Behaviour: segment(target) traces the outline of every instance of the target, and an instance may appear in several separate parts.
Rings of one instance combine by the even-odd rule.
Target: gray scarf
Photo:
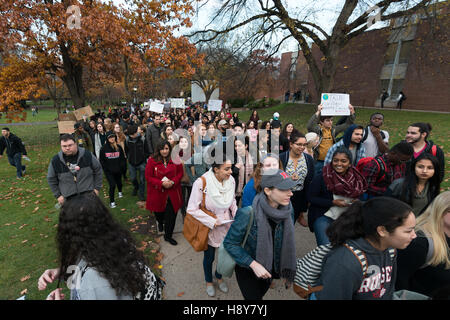
[[[277,209],[270,206],[264,192],[260,192],[256,196],[252,204],[255,215],[257,226],[257,236],[256,259],[268,271],[272,270],[274,255],[273,251],[274,247],[274,241],[272,235],[272,230],[268,220],[270,218],[276,223],[283,223],[283,234],[280,264],[280,270],[276,270],[281,277],[286,279],[292,283],[295,275],[296,263],[294,233],[294,225],[291,217],[292,213],[292,205],[290,202],[289,206],[281,206]]]

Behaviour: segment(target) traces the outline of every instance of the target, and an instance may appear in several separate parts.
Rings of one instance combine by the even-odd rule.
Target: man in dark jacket
[[[85,133],[84,128],[81,122],[78,122],[74,124],[74,130],[73,136],[79,147],[85,148],[91,152],[94,152],[93,144],[90,136],[86,131]]]
[[[135,125],[130,125],[128,128],[128,135],[125,144],[125,152],[127,156],[129,164],[130,178],[134,187],[133,196],[139,195],[139,200],[144,201],[145,199],[145,169],[147,160],[150,155],[148,148],[148,144],[144,136],[141,136],[137,131],[138,127]],[[137,178],[137,172],[139,172],[139,181]]]
[[[154,123],[146,128],[145,138],[148,145],[148,149],[150,154],[153,154],[154,150],[155,150],[158,143],[161,139],[161,135],[160,135],[162,130],[161,121],[161,115],[157,114],[154,117]]]
[[[61,151],[53,157],[49,165],[47,178],[50,188],[60,205],[64,204],[65,199],[75,195],[87,192],[95,192],[97,195],[102,186],[102,175],[101,166],[99,162],[92,154],[89,150],[79,147],[73,136],[69,134],[64,134],[60,137]]]
[[[436,145],[430,140],[428,138],[432,128],[429,123],[424,123],[420,122],[418,123],[414,123],[409,126],[406,133],[405,140],[413,146],[414,150],[414,159],[424,152],[432,155],[436,157],[439,163],[440,171],[440,181],[442,182],[444,178],[445,172],[445,159],[443,150]],[[407,165],[409,167],[411,161],[409,161]]]
[[[2,137],[0,137],[0,158],[2,158],[5,147],[7,150],[7,154],[9,163],[16,168],[17,178],[21,180],[23,175],[25,172],[26,168],[21,162],[22,157],[26,158],[27,153],[24,145],[20,138],[10,132],[9,128],[5,127],[6,128],[2,128]]]

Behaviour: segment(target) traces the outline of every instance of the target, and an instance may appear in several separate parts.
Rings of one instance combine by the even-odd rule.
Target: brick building
[[[335,78],[334,92],[344,92],[350,94],[350,100],[353,105],[360,106],[380,106],[380,96],[383,88],[387,90],[390,96],[384,103],[385,107],[395,107],[399,92],[403,91],[407,98],[402,108],[424,110],[445,111],[450,112],[450,77],[449,26],[448,5],[437,14],[440,18],[434,22],[423,17],[415,16],[405,19],[395,19],[389,27],[366,32],[350,41],[348,45],[341,51],[339,63]],[[305,94],[309,93],[311,102],[318,103],[321,98],[316,94],[314,83],[307,64],[301,52],[286,52],[281,55],[280,70],[278,78],[273,86],[267,91],[258,93],[257,98],[265,96],[284,100],[284,94],[288,89],[292,95],[295,91],[301,90],[301,100],[305,100]],[[313,46],[312,51],[316,61],[321,61],[322,55],[318,48]]]

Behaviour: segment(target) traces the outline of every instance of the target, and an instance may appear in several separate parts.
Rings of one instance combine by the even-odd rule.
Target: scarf
[[[324,167],[323,172],[323,178],[326,186],[328,190],[334,194],[346,197],[355,199],[360,197],[368,188],[368,184],[364,176],[353,166],[350,167],[344,175],[340,175],[332,168],[332,164],[330,163]]]
[[[292,210],[292,206],[291,202],[288,206],[281,206],[278,208],[274,208],[269,205],[267,198],[264,192],[260,192],[255,197],[252,205],[255,215],[257,226],[257,235],[256,260],[266,268],[270,272],[273,266],[274,252],[273,254],[274,244],[274,240],[272,236],[272,230],[268,220],[269,218],[276,223],[283,223],[283,236],[282,243],[280,265],[279,263],[280,270],[275,270],[281,277],[287,279],[288,282],[293,282],[296,269],[296,256],[294,236],[294,225],[291,218]]]
[[[234,180],[230,175],[229,179],[223,181],[223,184],[218,181],[213,172],[212,168],[206,172],[204,176],[206,180],[206,191],[210,199],[213,203],[215,207],[219,208],[226,209],[230,207],[234,198],[235,185]]]

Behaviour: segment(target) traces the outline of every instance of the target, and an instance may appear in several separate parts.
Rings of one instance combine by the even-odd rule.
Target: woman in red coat
[[[176,219],[176,215],[182,204],[181,186],[180,181],[183,176],[183,168],[182,164],[176,164],[171,161],[171,153],[172,149],[170,144],[167,140],[163,140],[157,146],[154,154],[148,160],[145,171],[145,176],[147,183],[147,190],[146,209],[154,212],[158,223],[158,230],[164,233],[164,239],[174,246],[178,244],[172,237]]]

